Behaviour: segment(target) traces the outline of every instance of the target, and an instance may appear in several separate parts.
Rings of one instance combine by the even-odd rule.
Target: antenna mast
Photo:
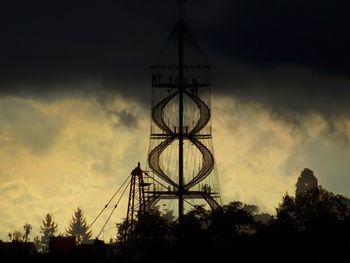
[[[179,148],[179,178],[178,185],[179,183],[178,192],[178,196],[179,200],[178,207],[178,213],[179,225],[181,226],[183,221],[184,207],[184,197],[183,199],[184,191],[184,174],[183,163],[184,165],[183,154],[184,133],[183,126],[183,103],[184,83],[184,79],[183,75],[184,69],[184,44],[183,33],[184,29],[183,14],[183,9],[185,0],[178,0],[179,5],[180,9],[179,26],[177,45],[178,53],[178,71],[179,81],[178,85],[179,99]]]
[[[179,10],[179,20],[182,20],[183,18],[184,6],[186,2],[186,0],[178,0]]]

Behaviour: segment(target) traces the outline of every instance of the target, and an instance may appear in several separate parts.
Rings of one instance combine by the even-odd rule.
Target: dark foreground
[[[119,225],[117,241],[113,244],[105,244],[99,240],[93,243],[70,247],[50,247],[50,253],[40,254],[26,247],[25,242],[20,244],[0,243],[1,262],[106,262],[158,262],[162,263],[173,262],[280,262],[349,262],[350,248],[350,212],[346,198],[329,192],[320,187],[293,198],[286,194],[276,211],[276,216],[272,217],[266,214],[259,214],[255,205],[245,205],[239,202],[232,202],[225,206],[219,211],[210,212],[199,206],[193,208],[184,218],[184,223],[180,228],[177,222],[162,217],[157,210],[139,216],[138,222],[131,228],[124,224]]]

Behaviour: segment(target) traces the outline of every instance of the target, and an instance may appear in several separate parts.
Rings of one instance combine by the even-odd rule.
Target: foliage
[[[36,237],[34,240],[36,246],[38,251],[42,253],[47,253],[49,248],[49,239],[54,236],[57,231],[57,225],[54,221],[51,215],[48,213],[42,222],[42,226],[40,228],[41,237]]]
[[[132,226],[126,221],[118,225],[118,232],[117,241],[114,245],[113,261],[100,260],[100,255],[107,255],[101,247],[95,246],[96,251],[89,250],[93,247],[81,246],[74,250],[78,260],[83,260],[78,253],[83,253],[87,263],[92,255],[99,255],[97,262],[227,262],[227,259],[238,261],[259,262],[315,262],[319,261],[340,262],[347,262],[348,243],[347,239],[350,234],[350,220],[349,199],[332,193],[320,187],[310,187],[295,197],[285,193],[276,210],[276,216],[260,213],[256,206],[235,201],[225,205],[220,209],[213,211],[206,210],[204,206],[195,206],[183,216],[183,224],[179,225],[177,221],[169,220],[170,217],[162,215],[157,208],[141,214]],[[79,242],[84,241],[91,236],[81,210],[79,207],[74,213],[67,234],[78,237]],[[57,229],[57,225],[53,221],[51,216],[47,215],[43,222],[42,233],[49,233],[53,235]],[[24,240],[25,236],[19,230],[9,235],[13,241]],[[38,236],[34,241],[39,242]],[[25,244],[16,242],[15,245]]]
[[[118,247],[119,253],[123,260],[134,262],[142,261],[147,262],[154,260],[155,258],[162,258],[167,256],[167,254],[171,252],[168,249],[172,247],[173,235],[175,231],[173,228],[173,224],[163,217],[162,217],[158,209],[154,209],[138,216],[136,223],[133,230],[126,220],[121,224],[117,224],[118,230],[118,235],[117,240],[119,245]]]
[[[30,224],[26,223],[23,226],[24,233],[18,230],[16,230],[13,232],[8,233],[9,240],[15,242],[29,242],[29,236],[32,230],[32,226]]]
[[[32,226],[29,224],[27,223],[23,226],[24,232],[23,238],[24,242],[28,242],[29,240],[29,236],[32,230]]]
[[[340,195],[335,195],[320,186],[319,187],[310,189],[298,195],[294,198],[286,194],[283,198],[282,202],[276,210],[277,214],[276,221],[277,222],[296,231],[309,231],[321,228],[325,225],[334,223],[340,220],[344,220],[348,213],[345,201],[345,198]]]
[[[83,243],[87,241],[91,238],[92,233],[89,229],[88,225],[82,211],[78,206],[76,210],[75,210],[70,223],[68,229],[66,229],[66,234],[69,236],[74,236],[76,237],[76,241],[78,244]]]
[[[16,242],[20,242],[23,241],[23,235],[21,231],[16,230],[13,232],[8,234],[10,241]]]
[[[151,260],[155,262],[164,262],[164,257],[170,261],[189,262],[214,262],[221,259],[233,257],[237,260],[264,262],[315,262],[315,260],[342,261],[348,243],[341,241],[346,239],[350,233],[350,214],[347,205],[348,199],[330,192],[321,187],[311,187],[294,197],[285,193],[276,211],[276,216],[273,217],[265,213],[259,213],[259,209],[255,206],[235,201],[224,205],[221,210],[209,211],[202,206],[195,206],[184,216],[183,225],[179,226],[176,222],[170,223],[163,219],[158,211],[152,211],[140,217],[132,234],[127,238],[123,240],[123,231],[119,231],[119,257],[126,262],[146,262]],[[124,221],[119,230],[127,225]],[[255,220],[264,217],[263,221]],[[175,251],[182,251],[181,255]]]

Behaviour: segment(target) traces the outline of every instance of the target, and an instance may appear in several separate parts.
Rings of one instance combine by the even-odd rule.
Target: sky
[[[151,97],[150,67],[177,19],[178,9],[175,0],[128,1],[124,0],[80,1],[13,1],[0,3],[0,199],[0,239],[7,240],[7,234],[29,223],[33,226],[32,238],[39,233],[40,223],[48,212],[58,224],[59,232],[63,234],[77,205],[82,208],[88,222],[91,222],[139,161],[145,167],[148,153]],[[212,66],[212,121],[215,156],[224,204],[234,200],[257,204],[262,211],[273,213],[286,192],[294,194],[296,180],[302,170],[307,167],[313,170],[321,185],[332,192],[350,197],[350,180],[348,169],[350,158],[350,80],[349,76],[350,46],[348,9],[350,4],[345,1],[257,0],[188,0],[184,16],[190,29]],[[107,239],[115,236],[115,226],[126,214],[126,200],[124,198],[102,236]],[[93,235],[97,235],[108,213],[93,227]]]

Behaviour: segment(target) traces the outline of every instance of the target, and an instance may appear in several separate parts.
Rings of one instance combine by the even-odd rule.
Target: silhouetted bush
[[[74,246],[68,253],[57,253],[25,255],[26,261],[39,262],[61,262],[65,261],[94,262],[159,262],[163,263],[172,262],[236,262],[240,261],[257,262],[315,262],[319,261],[340,262],[347,262],[347,255],[350,244],[348,240],[350,233],[350,216],[347,199],[342,196],[333,194],[321,187],[312,187],[294,197],[286,194],[277,208],[275,217],[264,214],[259,214],[256,206],[244,204],[240,202],[232,202],[215,211],[208,211],[202,206],[196,206],[184,216],[183,225],[179,226],[177,222],[164,218],[158,210],[152,210],[147,213],[140,214],[132,229],[124,222],[119,225],[117,242],[113,245],[106,245],[96,240],[95,244]],[[7,255],[2,248],[2,258]],[[256,220],[263,217],[265,220]],[[9,246],[2,244],[3,248]]]

